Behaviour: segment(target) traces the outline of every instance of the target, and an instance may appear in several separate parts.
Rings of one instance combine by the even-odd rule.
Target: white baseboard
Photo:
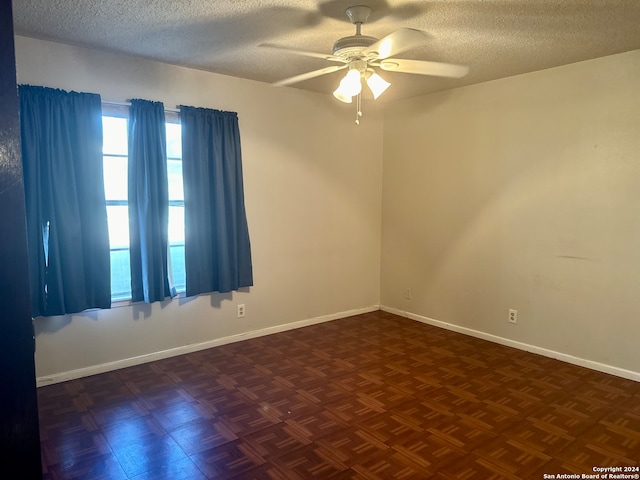
[[[581,358],[536,346],[512,340],[465,327],[456,325],[386,306],[371,306],[303,320],[258,330],[251,331],[198,343],[115,361],[36,378],[38,387],[62,382],[150,362],[241,341],[335,320],[355,315],[381,310],[420,322],[518,349],[538,354],[583,367],[640,382],[640,373]]]
[[[601,372],[636,381],[640,381],[640,373],[609,365],[577,357],[548,349],[512,340],[480,331],[437,320],[386,306],[381,305],[380,310],[414,320],[423,323],[453,331],[492,342],[537,354]]]
[[[379,305],[373,306],[326,315],[252,331],[245,332],[200,343],[187,345],[179,347],[143,355],[101,364],[36,378],[37,387],[58,383],[84,377],[159,360],[236,342],[313,325],[351,316],[367,313],[379,310]]]

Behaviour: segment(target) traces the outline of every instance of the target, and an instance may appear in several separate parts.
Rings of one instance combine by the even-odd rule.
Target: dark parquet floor
[[[152,479],[156,480],[241,479],[482,479],[539,479],[570,475],[595,475],[594,467],[630,467],[626,475],[635,475],[640,461],[640,383],[612,376],[415,322],[383,312],[374,312],[40,388],[38,392],[40,414],[43,476],[47,479]]]

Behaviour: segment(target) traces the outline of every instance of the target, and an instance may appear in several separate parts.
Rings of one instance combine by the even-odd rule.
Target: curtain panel
[[[147,303],[164,300],[167,296],[176,296],[176,291],[169,283],[168,262],[168,189],[165,116],[163,103],[134,99],[131,103],[129,114],[128,132],[129,150],[128,177],[128,198],[132,302],[143,301]]]
[[[43,87],[21,85],[19,89],[21,138],[27,217],[27,227],[32,306],[32,316],[47,316],[74,313],[91,308],[110,308],[110,252],[103,178],[101,98],[96,94],[71,92]]]
[[[240,137],[237,113],[201,108],[181,106],[182,144],[185,209],[185,252],[186,296],[212,292],[226,292],[253,285],[252,264],[250,242],[245,210]]]

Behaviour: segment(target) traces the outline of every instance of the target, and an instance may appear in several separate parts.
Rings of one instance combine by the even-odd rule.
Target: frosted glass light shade
[[[340,101],[348,104],[353,102],[352,101],[352,97],[350,96],[345,95],[340,89],[340,87],[338,87],[333,93],[334,97]]]
[[[360,77],[360,72],[355,69],[351,69],[340,82],[339,89],[344,95],[351,97],[356,95],[360,93],[362,88]]]
[[[367,84],[373,95],[376,100],[390,85],[390,83],[386,81],[376,73],[372,73],[367,79]]]

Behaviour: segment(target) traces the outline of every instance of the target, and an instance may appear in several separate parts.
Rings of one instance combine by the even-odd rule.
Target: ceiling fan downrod
[[[352,24],[356,26],[356,34],[338,39],[334,44],[333,49],[333,54],[347,60],[358,58],[361,51],[379,40],[377,38],[361,34],[361,27],[367,20],[372,11],[368,6],[360,5],[347,8],[345,12]]]

